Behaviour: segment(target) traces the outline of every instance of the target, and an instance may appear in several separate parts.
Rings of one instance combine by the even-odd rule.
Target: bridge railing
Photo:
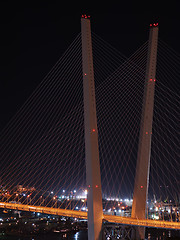
[[[0,208],[11,209],[23,211],[37,212],[47,214],[48,214],[71,217],[76,218],[87,219],[87,212],[83,211],[72,210],[66,209],[55,208],[39,206],[28,205],[12,203],[0,202]],[[127,225],[140,226],[158,228],[172,229],[176,229],[180,230],[180,222],[174,222],[157,220],[144,219],[146,220],[141,219],[137,219],[129,217],[125,217],[110,215],[103,215],[103,222],[107,222],[105,221],[114,223]]]

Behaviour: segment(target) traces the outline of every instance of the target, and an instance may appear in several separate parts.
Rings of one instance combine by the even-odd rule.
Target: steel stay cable
[[[158,133],[158,131],[156,131],[160,138],[162,135],[165,131],[160,129],[163,127],[165,128],[163,129],[167,129],[167,127],[165,127],[165,124],[162,124],[163,119],[164,120],[163,116],[160,122],[159,120],[159,124],[162,126],[160,128],[158,124],[157,130],[158,129],[162,130],[161,131],[161,134]],[[175,152],[173,148],[172,150],[171,144],[168,144],[169,148],[171,149],[174,154]],[[154,121],[154,125],[156,128],[157,124],[157,121]],[[167,138],[167,134],[166,137],[169,141],[169,135],[170,137],[169,133]],[[163,147],[164,149],[165,146],[161,144],[163,143],[160,142],[160,145],[164,146]],[[162,138],[163,141],[166,139]],[[176,144],[173,145],[178,146]],[[178,169],[177,167],[176,171]],[[172,153],[171,156],[172,158]],[[176,161],[175,158],[174,160]],[[167,145],[167,142],[166,143]],[[166,159],[166,156],[165,157]],[[171,164],[171,161],[170,162]]]
[[[40,87],[41,87],[42,84],[44,84],[44,82],[46,79],[47,78],[48,78],[51,73],[51,71],[52,73],[57,66],[55,65],[58,65],[59,61],[63,59],[66,55],[67,53],[71,48],[74,43],[74,41],[77,39],[75,39],[69,47],[60,58],[53,67],[44,78],[41,82],[38,87]],[[15,115],[10,121],[10,122],[13,121],[17,114],[19,114],[19,113],[21,110],[22,109],[26,107],[26,105],[31,98],[33,98],[36,93],[37,90],[38,92],[38,88],[37,88],[32,94],[26,101],[23,105]],[[3,129],[3,132],[6,128],[6,127]],[[9,122],[7,125],[8,127]]]
[[[45,145],[44,147],[46,147]],[[67,121],[68,121],[68,120],[67,119]]]
[[[156,95],[156,99],[157,97],[158,101],[162,101],[163,98],[167,99],[166,100],[165,104],[170,108],[172,108],[172,104],[173,106],[173,112],[174,110],[177,114],[179,109],[179,106],[180,100],[178,104],[178,100],[177,97],[175,100],[174,97],[171,101],[170,98],[171,97],[172,99],[172,96],[170,95],[167,96],[167,92],[166,91],[162,91],[162,87],[157,85],[156,89],[157,87],[158,89],[156,90],[160,92],[157,93],[161,96]],[[175,116],[177,115],[173,115],[174,118],[178,120],[179,119]],[[175,109],[178,108],[177,110]],[[160,91],[161,89],[161,93]],[[176,101],[177,103],[175,103]],[[163,107],[163,104],[162,105]]]
[[[134,54],[123,63],[114,71],[113,71],[112,75],[114,75],[117,71],[121,70],[121,69],[124,65],[126,69],[127,65],[128,64],[126,63],[131,62],[135,65],[134,67],[136,67],[136,64],[135,66],[136,62],[135,64],[132,59],[133,59],[134,56],[135,58]],[[109,78],[107,79],[110,79],[111,75],[107,77]],[[101,69],[100,67],[99,69]],[[118,73],[117,72],[117,74],[118,74]]]
[[[159,79],[163,79],[163,81],[167,81],[167,83],[168,85],[171,81],[172,83],[176,81],[178,82],[178,79],[180,79],[175,76],[176,77],[172,77],[173,73],[172,71],[170,75],[170,72],[167,76],[167,67],[161,70],[160,68],[157,68],[157,76]],[[171,90],[174,94],[178,95],[178,94]],[[168,78],[168,82],[167,80]]]
[[[144,49],[143,49],[144,47],[143,48],[141,47],[138,50],[136,50],[136,52],[134,52],[129,58],[126,57],[123,62],[125,62],[128,61],[128,59],[131,59],[131,60],[133,59],[136,58],[137,53],[142,52],[143,53],[144,52]],[[145,45],[145,47],[148,47],[146,46],[147,45],[147,42],[144,45]],[[96,50],[98,52],[98,49]],[[102,56],[104,56],[102,55]],[[109,58],[108,59],[109,60]],[[100,46],[101,47],[101,46]],[[101,53],[102,54],[102,53]],[[122,64],[123,64],[123,63]]]
[[[160,146],[164,147],[164,146],[160,140],[159,141],[157,137],[157,140],[155,136],[157,135],[152,135],[154,136],[154,140],[155,138],[157,142],[158,141],[160,145]],[[162,138],[162,134],[164,133],[164,130],[161,130],[161,132],[163,133],[159,134],[159,138]],[[161,154],[163,154],[165,160],[166,158],[168,160],[166,155],[164,155],[163,150]],[[170,171],[169,167],[168,169],[167,167],[167,171]],[[173,168],[172,162],[171,164],[171,160],[170,162],[170,163]],[[159,121],[159,122],[162,126],[161,121]],[[166,153],[168,151],[166,148]],[[171,156],[172,159],[172,154],[170,154]],[[158,127],[158,129],[162,129],[160,128]],[[163,163],[164,165],[164,160]],[[157,143],[156,145],[158,145]],[[154,123],[155,125],[155,122]]]
[[[118,79],[120,79],[120,77],[119,73],[116,73]],[[99,85],[97,89],[98,89],[99,91],[100,87]],[[112,79],[112,78],[114,74],[111,76],[111,80]],[[120,74],[125,74],[123,72]],[[109,80],[109,77],[106,79]],[[105,86],[103,85],[102,85],[103,87]],[[144,76],[143,77],[144,79]],[[114,82],[115,81],[113,81],[113,82]],[[104,84],[104,83],[103,82],[103,84]],[[122,82],[122,84],[123,84],[123,83]],[[112,82],[112,81],[111,81],[111,82]]]
[[[121,67],[118,70],[119,70],[119,72],[117,72],[117,69],[115,70],[116,71],[116,73],[114,74],[114,72],[111,75],[113,75],[113,76],[111,76],[111,79],[110,79],[110,76],[108,76],[108,78],[107,77],[105,81],[106,81],[106,84],[108,84],[109,80],[111,80],[114,75],[116,74],[118,77],[119,78],[119,73],[120,71],[126,70],[127,71],[128,67],[126,65],[124,69],[121,69]],[[101,75],[103,75],[103,72],[101,72],[101,64],[99,68],[100,70],[99,71],[101,72]],[[98,65],[99,63],[96,63]],[[108,83],[107,80],[108,80]],[[141,65],[142,66],[142,65]],[[109,79],[108,79],[109,78]]]
[[[173,130],[176,131],[176,129],[170,124],[168,124],[171,129],[169,131],[168,127],[166,130],[171,134],[172,129]],[[169,117],[168,116],[165,112],[160,109],[159,108],[157,112],[156,109],[154,110],[157,114],[158,112],[159,111],[165,115],[165,117]],[[171,111],[171,117],[173,115],[174,116]],[[156,120],[159,121],[160,123],[160,120]],[[175,121],[174,124],[176,124]],[[164,125],[163,122],[162,125]],[[177,146],[176,143],[175,145]],[[156,108],[156,105],[155,106]],[[163,119],[163,118],[162,117],[162,119]],[[178,119],[177,118],[177,120],[178,120]],[[176,136],[175,137],[176,139]],[[177,139],[178,141],[178,138]]]
[[[167,49],[165,50],[171,52],[171,56],[173,54],[175,56],[180,59],[180,54],[170,46],[166,43],[160,38],[159,39],[160,44],[164,45],[165,47],[163,48]]]
[[[72,167],[68,170],[71,171],[73,166],[73,165],[70,166]],[[70,182],[68,186],[71,186],[72,182]],[[56,192],[56,195],[58,195],[58,192]],[[76,172],[76,169],[73,170]],[[78,183],[80,180],[79,178]],[[65,181],[64,185],[66,183]],[[79,167],[78,165],[77,168]],[[68,174],[67,173],[67,175],[68,175]],[[70,175],[69,176],[70,178]],[[57,175],[57,177],[58,177],[58,176]],[[67,179],[66,178],[66,180],[67,180]],[[74,178],[74,180],[75,180],[75,179]],[[60,180],[59,181],[60,183]],[[72,180],[71,179],[71,181],[72,181]],[[67,186],[67,188],[68,188],[68,187]]]
[[[35,161],[35,163],[36,163],[36,162]],[[30,164],[30,163],[29,162],[29,164]]]
[[[127,168],[128,161],[127,159],[126,162],[126,166]],[[115,170],[117,165],[114,167],[114,163],[113,166]],[[119,170],[119,173],[116,175],[118,176],[120,172],[120,168]],[[121,185],[120,183],[119,185],[119,189],[120,189]],[[137,129],[135,134],[136,136],[137,134]],[[122,169],[123,164],[122,162],[121,167]],[[135,124],[134,124],[134,126],[137,126]],[[129,158],[130,160],[130,156],[129,154]],[[113,174],[114,173],[112,173],[111,178]],[[122,180],[123,180],[122,178],[121,182],[122,184]],[[117,163],[115,164],[118,164],[118,160]],[[128,139],[127,142],[129,141]],[[124,173],[125,175],[125,170]],[[134,121],[132,122],[134,123]],[[119,192],[119,190],[117,191]],[[119,193],[117,194],[119,195]],[[132,132],[132,131],[131,130],[131,132]],[[125,137],[125,139],[126,139],[126,138]],[[134,140],[135,142],[135,139]],[[133,143],[133,145],[134,145],[134,144]],[[132,151],[132,148],[131,149]],[[125,161],[125,158],[124,159]],[[106,170],[106,167],[105,168]],[[112,190],[113,190],[113,189],[112,188]],[[110,195],[111,197],[111,194]],[[135,128],[135,127],[134,127],[134,128]]]
[[[180,76],[180,72],[178,72],[173,69],[174,68],[174,64],[173,67],[170,67],[170,66],[169,62],[164,61],[164,59],[162,58],[160,59],[161,63],[162,64],[164,65],[164,69],[166,69],[166,76],[164,72],[165,71],[162,71],[158,69],[157,73],[158,71],[158,73],[162,72],[166,77],[167,78],[168,76],[168,80],[170,77],[173,79],[179,78]],[[167,73],[167,69],[169,69],[172,71]],[[159,58],[161,57],[159,56],[158,56]],[[180,68],[180,63],[179,66]]]
[[[114,75],[119,79],[120,77],[119,72],[116,71],[115,75],[114,73],[112,74],[111,75],[111,76],[106,79],[106,84],[108,80],[109,81],[112,80],[112,79]],[[121,70],[122,72],[121,68],[119,71]],[[123,71],[122,74],[124,74]],[[144,79],[144,76],[143,77]],[[112,82],[113,81],[111,81],[111,82]],[[100,88],[100,87],[99,86],[99,88]]]
[[[103,45],[106,51],[108,50],[106,49],[111,49],[109,50],[113,52],[112,53],[113,57],[115,53],[116,54],[117,54],[119,58],[119,55],[122,59],[126,59],[127,57],[114,47],[98,35],[96,33],[92,32],[92,41],[96,40],[98,42],[99,40],[100,44],[98,44],[102,47]]]
[[[160,46],[159,44],[160,50],[159,52],[161,56],[163,56],[164,59],[169,59],[167,60],[171,63],[172,61],[175,65],[175,63],[179,63],[180,61],[180,57],[178,60],[177,58],[174,54],[174,58],[173,56],[173,52],[168,51],[168,48],[163,46],[163,45],[160,40]],[[164,54],[165,51],[166,54]]]
[[[127,61],[129,60],[127,59],[131,59],[131,60],[136,58],[136,56],[140,51],[142,55],[143,54],[144,54],[145,51],[147,51],[147,43],[149,42],[145,42],[142,46],[135,51],[130,57],[124,57],[122,64]],[[102,53],[104,52],[104,54],[107,54],[107,49],[103,50],[101,49],[102,45],[101,44],[97,46],[97,48],[95,44],[93,50],[95,50],[95,54],[96,52],[99,53],[100,57],[106,58],[105,57]],[[119,64],[118,62],[118,65],[116,60],[114,60],[114,54],[113,57],[111,61],[114,64],[112,65],[116,64],[118,68]],[[107,56],[108,62],[109,64],[109,55]]]
[[[161,163],[159,168],[158,166],[158,169],[161,170],[161,176],[163,179],[163,184],[165,182],[165,178],[164,178],[165,176],[168,181],[169,180],[167,176],[166,176],[167,175],[162,173],[164,172],[160,169],[163,169],[162,164],[161,166],[162,162],[164,165],[164,161],[163,160],[158,162]],[[158,147],[156,151],[154,151],[154,154],[156,154],[158,158],[158,160],[162,160],[161,159],[159,156],[158,151],[159,153],[159,149]],[[174,187],[172,183],[171,187],[173,187],[174,189],[175,190],[177,189],[175,188]],[[171,192],[168,193],[172,194],[171,193]],[[169,189],[167,190],[169,191]],[[158,174],[157,175],[158,177]],[[167,195],[167,192],[166,193]]]

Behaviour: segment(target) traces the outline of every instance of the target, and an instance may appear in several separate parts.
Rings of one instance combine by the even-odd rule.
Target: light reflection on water
[[[82,230],[74,234],[70,233],[56,233],[42,234],[38,236],[25,237],[21,236],[22,237],[14,236],[10,236],[2,235],[0,236],[0,240],[88,240],[87,231],[88,230]]]
[[[82,230],[74,234],[70,233],[65,233],[61,234],[57,233],[43,234],[38,236],[30,237],[24,237],[6,236],[0,236],[0,240],[88,240],[87,232],[86,230]],[[178,238],[172,238],[175,239],[180,239],[180,231],[175,231],[155,229],[146,229],[146,238],[144,239],[151,240],[155,240],[153,239],[159,240],[163,240],[168,238],[171,239],[171,237],[175,237],[176,236]]]

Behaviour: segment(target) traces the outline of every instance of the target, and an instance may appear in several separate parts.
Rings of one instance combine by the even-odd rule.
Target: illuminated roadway
[[[55,208],[39,206],[28,205],[12,203],[0,202],[0,208],[11,209],[23,211],[37,212],[42,213],[56,215],[71,217],[78,218],[87,219],[87,212],[72,210]],[[123,217],[111,215],[103,215],[103,220],[106,221],[110,222],[123,224],[128,225],[132,225],[148,227],[174,229],[180,230],[180,222],[159,221],[159,220],[140,219],[136,219],[128,217]]]

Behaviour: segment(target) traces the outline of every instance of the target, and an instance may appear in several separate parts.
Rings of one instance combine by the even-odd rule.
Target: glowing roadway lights
[[[0,206],[1,208],[12,209],[23,211],[27,211],[43,213],[55,215],[71,217],[78,218],[87,219],[87,211],[81,211],[65,209],[47,207],[39,206],[33,206],[21,204],[9,203],[4,202],[0,202]],[[110,222],[114,222],[123,224],[148,227],[162,228],[175,229],[180,230],[180,223],[178,222],[173,222],[157,220],[144,219],[138,219],[129,217],[125,217],[110,215],[103,215],[103,219]]]

